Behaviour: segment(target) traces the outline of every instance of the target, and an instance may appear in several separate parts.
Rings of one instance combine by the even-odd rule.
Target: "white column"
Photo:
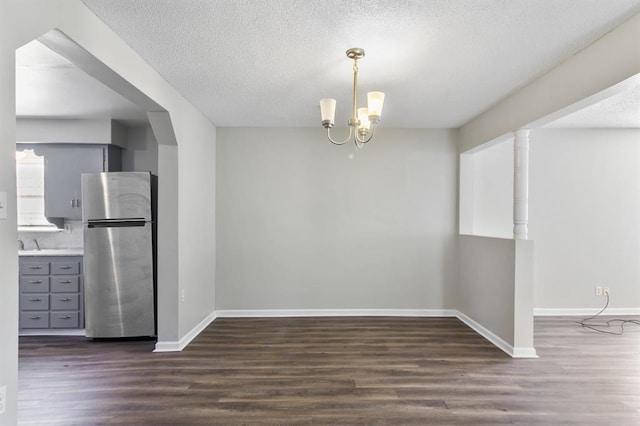
[[[529,129],[520,129],[515,132],[514,149],[514,183],[513,206],[514,239],[528,239],[528,186],[529,174],[528,170],[529,166]]]

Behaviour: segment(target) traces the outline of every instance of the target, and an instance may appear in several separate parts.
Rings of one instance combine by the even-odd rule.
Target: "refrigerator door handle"
[[[118,220],[110,219],[112,220],[88,221],[87,224],[87,228],[91,229],[96,228],[110,228],[133,227],[144,227],[148,222],[144,221],[144,219]]]

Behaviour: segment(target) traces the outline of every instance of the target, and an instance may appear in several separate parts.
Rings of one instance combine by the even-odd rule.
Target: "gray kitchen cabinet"
[[[50,218],[81,219],[81,208],[82,204],[81,189],[81,174],[85,173],[121,170],[120,149],[113,146],[91,145],[70,145],[53,145],[47,146],[44,152],[45,162],[44,184],[45,216]]]
[[[75,329],[84,327],[84,306],[82,260],[82,256],[19,256],[19,280],[20,290],[19,307],[20,311],[19,320],[19,329]]]

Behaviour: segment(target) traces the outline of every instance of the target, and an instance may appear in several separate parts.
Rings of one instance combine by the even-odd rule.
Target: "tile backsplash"
[[[41,249],[70,249],[83,248],[83,230],[82,221],[67,221],[70,227],[70,232],[48,232],[26,231],[19,231],[18,236],[24,243],[26,250],[31,250],[36,248],[36,243],[32,240],[36,239]]]

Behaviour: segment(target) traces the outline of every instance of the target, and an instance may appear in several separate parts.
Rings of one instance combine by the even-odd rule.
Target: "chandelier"
[[[349,131],[349,135],[344,141],[336,141],[331,137],[330,130],[334,124],[336,104],[336,100],[332,98],[321,99],[320,104],[322,123],[323,127],[327,129],[327,136],[329,141],[336,145],[343,145],[353,138],[356,147],[360,148],[374,137],[375,133],[375,126],[379,122],[383,106],[385,96],[383,92],[369,92],[367,95],[367,108],[357,108],[357,89],[358,67],[358,60],[364,57],[365,53],[363,49],[359,48],[351,48],[346,51],[346,56],[354,61],[353,69],[352,117],[348,121]]]

